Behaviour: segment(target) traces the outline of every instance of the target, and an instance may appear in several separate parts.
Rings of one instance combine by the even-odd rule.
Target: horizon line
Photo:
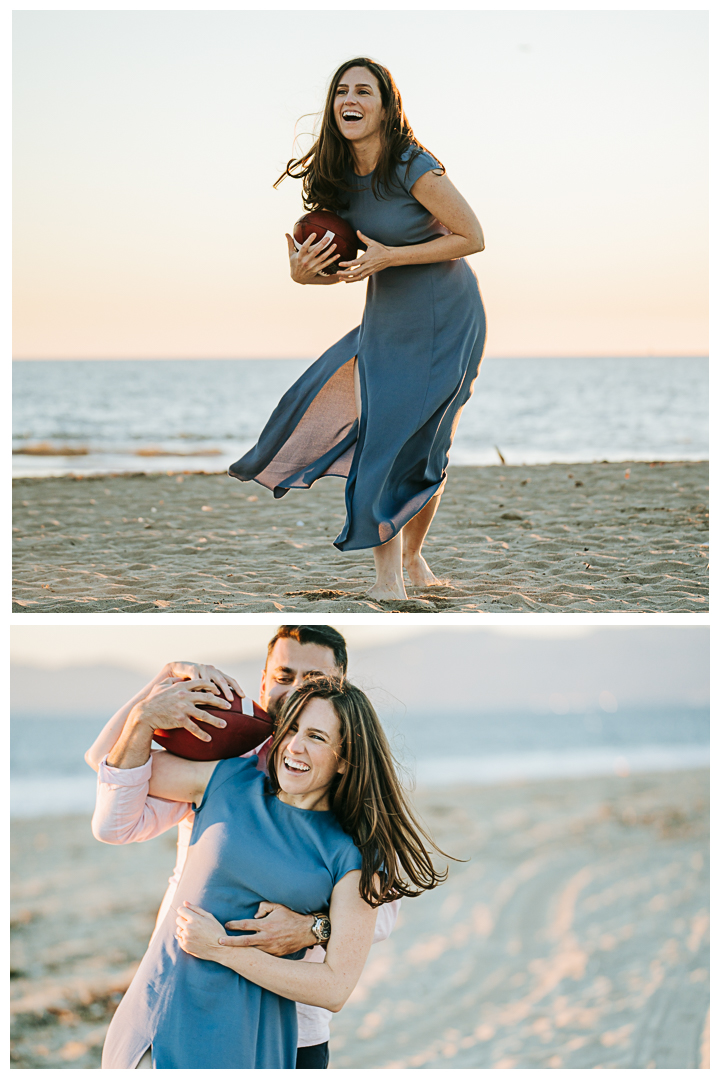
[[[318,356],[284,356],[268,357],[246,356],[136,356],[114,357],[107,356],[93,357],[61,356],[49,356],[17,357],[13,356],[11,362],[99,362],[200,362],[204,361],[223,362],[277,362],[286,360],[311,363],[316,360]],[[495,355],[489,354],[483,357],[483,361],[526,359],[530,360],[569,359],[618,359],[623,360],[646,359],[702,359],[709,360],[709,352],[661,353],[652,352],[644,353],[605,353],[548,353]]]

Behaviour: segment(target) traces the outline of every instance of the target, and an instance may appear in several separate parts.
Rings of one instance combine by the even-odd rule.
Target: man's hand
[[[172,662],[164,665],[159,673],[112,717],[85,755],[86,762],[97,772],[102,759],[112,751],[120,738],[132,709],[152,694],[162,685],[166,685],[169,680],[182,680],[205,683],[211,691],[217,690],[227,701],[232,703],[234,696],[245,697],[244,692],[237,682],[211,665],[200,665],[187,662]],[[207,722],[213,723],[207,714],[202,717]],[[156,727],[164,727],[162,723]]]
[[[232,702],[234,694],[241,698],[245,696],[244,692],[236,680],[211,665],[197,664],[190,662],[178,662],[167,663],[161,674],[166,678],[178,678],[186,680],[207,682],[216,686],[219,691],[228,701]]]
[[[208,705],[216,709],[231,709],[231,703],[221,695],[213,682],[205,679],[179,680],[169,678],[156,686],[146,698],[135,706],[129,716],[129,723],[144,727],[151,732],[158,728],[166,730],[183,727],[200,740],[208,742],[212,737],[196,725],[196,719],[221,729],[226,727],[228,722],[199,709],[198,705]]]
[[[317,940],[311,929],[315,918],[311,915],[301,915],[282,905],[263,901],[259,906],[254,919],[229,921],[225,925],[226,930],[239,930],[252,932],[242,936],[224,937],[220,939],[220,944],[238,947],[256,947],[272,955],[281,957],[318,944]]]
[[[208,704],[217,709],[230,709],[231,705],[218,691],[214,684],[205,680],[177,681],[170,678],[154,686],[146,698],[134,705],[129,714],[119,738],[107,757],[107,764],[113,768],[130,769],[143,765],[149,759],[154,729],[168,729],[184,727],[202,741],[211,742],[211,736],[198,727],[194,721],[198,720],[219,728],[226,728],[226,721],[198,709],[199,704]],[[192,787],[189,794],[162,796],[159,791],[151,792],[161,797],[176,798],[183,801],[197,801],[194,795],[201,795],[209,778],[209,775],[200,777],[200,787]]]

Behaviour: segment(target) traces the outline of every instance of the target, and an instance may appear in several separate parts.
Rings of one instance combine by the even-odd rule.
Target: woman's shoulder
[[[223,775],[231,775],[247,779],[252,779],[258,772],[257,766],[258,762],[258,754],[247,756],[226,758],[219,761],[216,767],[216,771],[221,770]]]
[[[351,870],[362,868],[362,856],[360,850],[351,835],[346,832],[334,814],[323,815],[326,819],[325,837],[332,867],[333,879],[336,882]]]
[[[209,796],[213,795],[221,787],[227,783],[232,783],[238,787],[261,786],[265,775],[257,770],[258,758],[256,754],[249,757],[237,757],[222,759],[216,764],[207,786],[202,805],[206,805]]]
[[[306,824],[316,835],[321,845],[330,851],[348,851],[356,846],[352,836],[345,828],[333,809],[317,812],[305,812],[304,817]]]
[[[435,168],[441,167],[438,159],[434,157],[431,153],[421,146],[416,144],[412,144],[403,151],[400,156],[400,162],[406,165],[416,161],[429,164]]]
[[[398,179],[403,187],[408,193],[419,177],[430,171],[443,169],[441,163],[430,153],[422,147],[415,145],[411,145],[402,152],[397,168]]]

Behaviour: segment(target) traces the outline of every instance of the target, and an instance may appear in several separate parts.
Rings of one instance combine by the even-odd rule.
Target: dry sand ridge
[[[683,462],[492,467],[458,466],[450,469],[446,492],[428,538],[427,558],[443,585],[409,590],[409,601],[381,603],[366,597],[373,578],[370,552],[340,553],[331,545],[344,520],[343,482],[328,480],[279,500],[256,484],[240,484],[222,474],[134,475],[16,480],[15,497],[13,611],[37,612],[381,612],[575,611],[590,612],[700,612],[708,610],[707,557],[708,464]]]

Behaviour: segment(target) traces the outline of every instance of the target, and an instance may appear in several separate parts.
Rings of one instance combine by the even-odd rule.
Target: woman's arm
[[[397,265],[448,260],[483,251],[485,246],[483,231],[479,221],[471,207],[445,174],[439,175],[432,170],[419,177],[411,189],[410,194],[450,231],[451,235],[424,244],[408,246],[398,249],[402,254],[397,257]],[[447,254],[437,258],[438,245],[442,245],[449,250],[462,250],[462,255]]]
[[[417,179],[409,193],[449,230],[450,234],[421,244],[396,247],[385,246],[357,232],[368,250],[351,262],[340,262],[337,277],[350,282],[363,280],[371,274],[391,266],[423,264],[454,260],[484,250],[485,245],[482,228],[472,209],[445,174],[439,176],[431,170]]]
[[[214,917],[201,909],[188,904],[178,910],[178,938],[183,949],[195,956],[220,963],[260,986],[288,999],[338,1012],[342,1008],[358,982],[373,938],[377,910],[372,908],[359,895],[360,871],[351,871],[338,882],[333,890],[329,912],[332,925],[332,934],[328,944],[324,963],[303,964],[269,955],[253,947],[238,949],[219,944],[225,937],[222,926]]]

